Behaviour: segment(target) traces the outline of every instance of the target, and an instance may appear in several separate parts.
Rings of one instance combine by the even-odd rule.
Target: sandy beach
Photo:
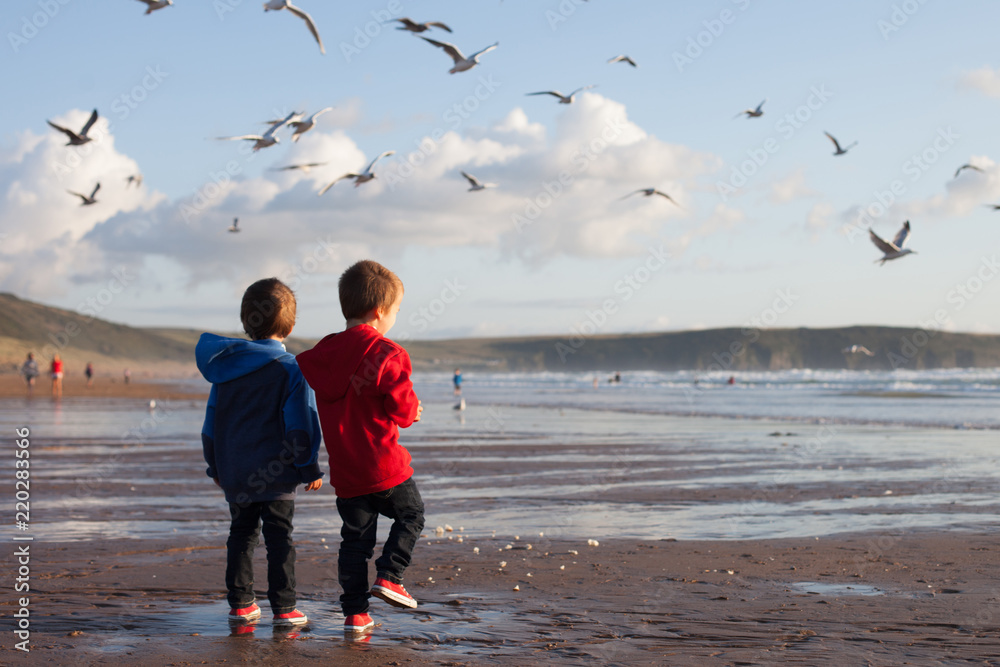
[[[960,434],[965,452],[935,453],[953,432],[855,427],[805,463],[794,451],[817,427],[798,425],[775,436],[773,423],[474,406],[458,417],[447,403],[428,403],[424,424],[405,433],[428,509],[425,536],[418,544],[405,583],[421,604],[412,612],[373,601],[375,632],[359,641],[343,637],[335,570],[339,526],[331,490],[299,495],[296,513],[299,605],[312,621],[294,634],[273,630],[268,611],[251,633],[230,632],[223,582],[227,511],[220,492],[206,479],[198,439],[203,399],[189,387],[133,384],[117,396],[69,395],[58,403],[46,397],[0,400],[0,425],[31,428],[31,525],[25,532],[9,531],[3,553],[6,570],[16,572],[15,537],[30,537],[30,653],[16,651],[17,637],[8,631],[0,642],[6,664],[41,664],[646,665],[912,665],[1000,664],[1000,551],[993,530],[997,484],[987,452],[992,432]],[[2,601],[4,615],[18,611],[18,599],[9,594]],[[257,553],[258,586],[263,586],[264,548]],[[815,470],[821,454],[828,470]],[[933,444],[921,455],[921,438]]]

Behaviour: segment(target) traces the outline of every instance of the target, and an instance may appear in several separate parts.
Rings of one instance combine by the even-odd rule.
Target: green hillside
[[[778,370],[794,368],[921,369],[964,367],[1000,367],[1000,336],[939,332],[875,326],[856,326],[848,328],[743,330],[737,328],[649,334],[578,337],[542,337],[404,341],[417,369],[449,369],[457,365],[465,368],[520,371],[711,370]],[[100,369],[118,369],[123,366],[161,373],[194,373],[193,352],[200,330],[175,328],[135,328],[20,299],[10,294],[0,294],[0,365],[10,371],[18,366],[30,350],[46,362],[57,350],[71,366],[93,361]],[[297,353],[312,346],[316,340],[292,338],[285,342],[290,352]],[[863,345],[875,355],[843,354],[842,349],[854,345]]]

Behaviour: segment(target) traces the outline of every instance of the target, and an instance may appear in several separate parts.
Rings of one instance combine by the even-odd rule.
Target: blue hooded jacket
[[[280,341],[271,339],[253,341],[223,337],[205,332],[200,338],[196,348],[197,365],[203,376],[212,384],[202,431],[202,441],[208,476],[218,479],[228,502],[240,504],[276,500],[292,500],[298,484],[311,482],[322,477],[317,460],[321,438],[314,393],[303,378],[293,355],[287,352]]]

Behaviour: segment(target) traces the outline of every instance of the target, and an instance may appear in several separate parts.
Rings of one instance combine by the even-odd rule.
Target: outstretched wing
[[[568,98],[558,91],[540,91],[526,94],[526,96],[549,95],[556,97],[560,99],[566,99]]]
[[[98,111],[94,109],[86,124],[85,124],[80,133],[80,137],[85,137],[98,118]]]
[[[378,161],[384,157],[390,156],[394,154],[394,150],[390,150],[382,153],[372,160],[372,161],[365,170],[365,173],[370,173],[372,168]]]
[[[303,19],[306,23],[309,30],[315,39],[319,46],[321,53],[325,55],[325,49],[317,29],[313,20],[309,14],[290,3],[286,3],[286,8],[293,14]]]
[[[55,124],[47,120],[46,122],[53,128],[59,131],[64,133],[72,140],[79,139],[79,136],[73,131],[63,127]]]
[[[433,45],[443,49],[453,60],[456,64],[466,59],[458,48],[449,43],[442,42],[421,36],[421,38]]]
[[[592,85],[588,85],[580,88],[570,93],[569,97],[571,98],[577,94],[577,93],[596,87],[596,83]]]
[[[831,141],[834,145],[836,149],[837,152],[841,152],[842,150],[837,140],[829,133],[824,131],[824,133]]]
[[[907,219],[893,240],[893,244],[898,249],[902,248],[910,232],[910,223]]]
[[[433,22],[427,22],[426,25],[440,28],[450,33],[453,31],[445,24],[440,22],[431,21]]]
[[[879,237],[873,230],[869,230],[870,234],[870,238],[877,248],[885,254],[889,254],[898,252],[899,248]]]
[[[479,51],[474,53],[470,56],[470,60],[476,60],[479,56],[484,54],[497,48],[500,42],[497,42]]]
[[[90,196],[90,199],[93,199],[95,197],[101,186],[100,182],[98,182],[95,187]]]
[[[481,185],[479,181],[473,176],[464,171],[459,172],[466,178],[473,187],[477,187]]]
[[[353,173],[348,173],[336,179],[327,185],[318,192],[318,196],[321,196],[338,182],[350,178],[357,178],[361,175]]]

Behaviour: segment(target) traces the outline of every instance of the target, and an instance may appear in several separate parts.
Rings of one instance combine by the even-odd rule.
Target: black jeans
[[[232,608],[240,608],[248,606],[255,601],[253,566],[253,557],[261,526],[267,551],[268,597],[273,614],[288,613],[296,608],[295,579],[295,550],[291,535],[293,528],[294,500],[285,500],[241,504],[230,503],[231,523],[227,547],[226,585],[228,590],[228,602]]]
[[[340,598],[344,615],[348,616],[367,612],[369,606],[368,561],[373,555],[376,542],[377,519],[380,514],[393,520],[382,554],[376,561],[377,576],[398,584],[402,582],[403,573],[410,563],[412,550],[424,526],[424,504],[412,478],[385,491],[349,498],[337,498],[337,507],[343,522],[338,562],[339,580],[343,593]]]

